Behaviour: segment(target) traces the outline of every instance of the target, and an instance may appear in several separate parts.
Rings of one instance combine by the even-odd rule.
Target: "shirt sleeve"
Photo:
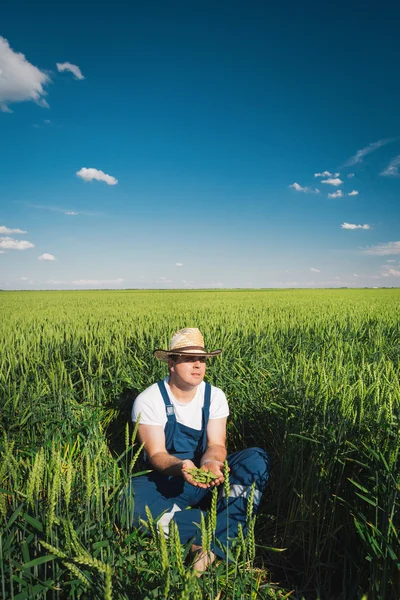
[[[209,418],[214,419],[228,417],[229,413],[229,408],[227,400],[225,394],[221,389],[212,387],[210,407],[210,414]]]
[[[152,390],[148,389],[141,393],[134,401],[132,409],[132,421],[136,422],[140,416],[140,424],[149,425],[156,425],[164,427],[166,419],[164,404],[159,402],[159,400],[155,394],[151,393]]]

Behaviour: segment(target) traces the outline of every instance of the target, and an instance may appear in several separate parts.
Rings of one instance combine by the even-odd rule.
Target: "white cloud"
[[[172,280],[164,277],[159,277],[156,282],[158,284],[172,284]]]
[[[355,196],[359,194],[359,192],[355,190],[354,190],[346,195],[351,196]]]
[[[316,194],[320,193],[318,189],[316,187],[315,190],[310,189],[312,188],[307,187],[303,187],[298,184],[296,182],[290,185],[289,184],[289,188],[294,188],[297,192],[312,193],[316,193]]]
[[[383,139],[376,142],[370,144],[362,149],[357,151],[355,155],[350,158],[345,164],[345,166],[350,166],[356,164],[361,163],[366,155],[395,140],[393,138],[389,138],[387,139]]]
[[[24,250],[35,247],[33,246],[35,245],[28,241],[24,240],[16,240],[9,237],[0,237],[0,248],[4,249],[17,250]]]
[[[72,73],[75,77],[75,79],[81,80],[85,78],[84,77],[81,72],[80,68],[76,65],[67,62],[63,63],[56,63],[57,68],[59,72],[68,71]]]
[[[0,254],[5,254],[7,253],[3,250],[0,250]]]
[[[13,112],[9,109],[8,104],[17,102],[28,101],[33,101],[43,107],[49,107],[44,97],[46,94],[44,87],[51,81],[48,75],[27,61],[24,55],[13,50],[6,39],[0,36],[0,109],[4,112]]]
[[[54,261],[57,259],[51,254],[45,253],[38,257],[39,260],[50,261]]]
[[[340,173],[341,172],[337,172],[335,173],[334,174],[334,178],[335,178],[339,177]]]
[[[71,282],[75,285],[83,285],[81,286],[90,285],[105,285],[110,284],[121,283],[125,280],[121,278],[117,278],[119,279],[109,280],[101,280],[87,279],[75,280]]]
[[[86,181],[92,181],[93,179],[106,182],[109,185],[116,185],[119,181],[114,177],[94,168],[87,168],[83,167],[78,172],[77,170],[76,175]]]
[[[363,251],[364,254],[373,255],[383,256],[388,255],[395,255],[400,254],[400,241],[393,242],[389,242],[385,244],[379,244],[375,246],[370,247]]]
[[[400,276],[400,271],[393,269],[388,269],[388,271],[381,274],[385,277],[394,276]]]
[[[314,268],[310,268],[310,271],[317,273],[318,273],[322,272],[318,269]]]
[[[28,232],[20,229],[12,229],[5,226],[0,226],[0,234],[24,234]]]
[[[176,265],[178,267],[183,267],[183,263],[181,263],[177,262]]]
[[[20,279],[23,281],[27,281],[29,279],[26,277],[21,277]]]
[[[53,285],[67,284],[68,282],[69,281],[61,280],[46,280],[44,283],[48,284]]]
[[[348,174],[347,175],[348,178],[353,178],[354,177],[354,173],[350,173]]]
[[[322,180],[321,183],[330,184],[328,185],[338,186],[342,184],[343,182],[340,178],[336,177],[334,178],[329,178],[325,180]]]
[[[332,175],[333,174],[328,171],[324,171],[320,173],[315,173],[314,176],[315,178],[320,177],[331,177]]]
[[[398,156],[394,157],[385,170],[381,172],[381,175],[385,176],[389,176],[398,177],[400,174],[399,169],[400,171],[400,155],[396,155]]]
[[[74,211],[70,211],[65,208],[58,207],[54,206],[39,205],[28,202],[21,202],[26,206],[36,209],[41,210],[45,210],[53,212],[57,212],[71,215],[78,214],[88,216],[104,216],[104,213],[97,212],[93,212],[80,210],[79,213]]]
[[[353,274],[353,277],[359,277],[359,275],[357,274]]]
[[[341,228],[349,230],[362,229],[367,230],[371,228],[370,225],[367,224],[361,225],[352,224],[345,222],[341,225]]]
[[[337,192],[332,193],[328,193],[328,197],[331,198],[339,198],[344,196],[342,190],[338,190]]]
[[[301,191],[305,192],[308,191],[308,188],[304,188],[297,183],[296,182],[288,186],[291,188],[293,188],[297,191]]]
[[[388,260],[385,262],[389,263],[393,263],[397,261],[394,259],[387,259]]]

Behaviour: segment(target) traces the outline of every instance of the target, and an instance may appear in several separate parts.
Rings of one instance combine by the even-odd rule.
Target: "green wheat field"
[[[342,290],[0,292],[0,597],[4,599],[196,599],[224,600],[271,598],[352,600],[396,600],[400,597],[399,428],[400,290]],[[201,328],[208,349],[223,348],[222,355],[208,363],[207,380],[225,391],[230,405],[227,448],[230,452],[250,446],[265,447],[272,459],[272,474],[257,517],[247,513],[247,533],[232,541],[230,561],[216,561],[201,578],[195,577],[189,563],[188,548],[181,544],[175,527],[166,540],[149,514],[148,525],[139,530],[130,525],[132,505],[124,492],[130,478],[141,472],[141,449],[129,420],[132,401],[140,391],[166,375],[166,367],[152,356],[153,348],[168,346],[172,332],[186,326]],[[205,547],[213,537],[213,508],[200,527]]]

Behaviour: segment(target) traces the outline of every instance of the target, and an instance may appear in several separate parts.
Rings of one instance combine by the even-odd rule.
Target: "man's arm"
[[[194,481],[192,476],[187,473],[187,469],[195,468],[194,463],[190,460],[182,460],[169,454],[166,450],[165,443],[165,435],[164,430],[161,426],[147,425],[143,425],[139,424],[138,431],[138,435],[140,442],[144,444],[144,449],[153,468],[158,471],[167,476],[183,476],[184,479],[193,485],[199,487],[208,487],[204,484]]]
[[[227,455],[226,444],[226,428],[227,418],[220,418],[216,419],[210,419],[207,428],[207,447],[205,452],[201,459],[200,463],[202,468],[212,471],[219,478],[213,481],[213,485],[218,485],[224,481],[222,467]]]

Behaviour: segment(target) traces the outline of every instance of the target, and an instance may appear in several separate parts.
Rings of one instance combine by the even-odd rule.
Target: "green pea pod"
[[[187,473],[191,475],[196,482],[201,483],[209,483],[214,480],[218,478],[215,474],[210,471],[206,470],[202,468],[192,468],[187,470]]]

